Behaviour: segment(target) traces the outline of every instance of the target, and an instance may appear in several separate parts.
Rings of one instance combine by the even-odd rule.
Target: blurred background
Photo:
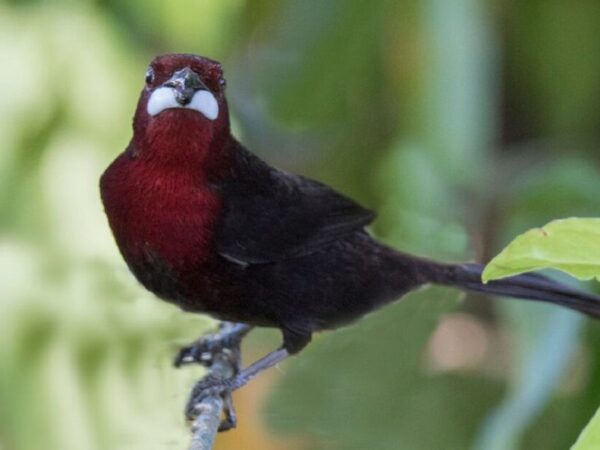
[[[173,369],[169,364],[176,349],[215,325],[210,319],[185,314],[147,294],[130,276],[114,245],[99,200],[97,181],[104,168],[129,143],[131,118],[150,58],[162,52],[195,52],[224,62],[235,133],[253,151],[277,166],[324,180],[380,213],[372,232],[388,243],[407,251],[442,259],[486,261],[516,234],[555,218],[600,215],[598,163],[600,146],[600,3],[596,0],[487,0],[45,0],[0,0],[0,446],[1,450],[183,449],[190,438],[181,413],[192,382],[203,374],[200,368]],[[569,447],[600,402],[600,325],[570,312],[530,303],[461,296],[453,290],[427,289],[336,333],[319,334],[305,352],[236,393],[240,428],[218,437],[218,449],[560,450]],[[277,331],[255,331],[243,348],[249,362],[280,343]]]

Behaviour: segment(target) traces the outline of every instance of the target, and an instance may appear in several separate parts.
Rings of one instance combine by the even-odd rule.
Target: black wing
[[[224,257],[241,265],[274,262],[315,252],[325,245],[362,229],[374,219],[374,213],[323,184],[303,177],[286,173],[273,168],[241,147],[237,151],[234,173],[230,180],[220,185],[224,200],[224,209],[217,237],[217,250]]]

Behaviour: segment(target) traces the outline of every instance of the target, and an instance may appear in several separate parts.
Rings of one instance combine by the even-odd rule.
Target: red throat
[[[213,172],[216,176],[228,164],[232,138],[229,131],[228,115],[225,105],[221,110],[220,117],[213,122],[194,110],[173,109],[167,110],[155,117],[149,116],[146,111],[147,95],[143,94],[134,119],[134,129],[133,146],[134,156],[154,166],[159,166],[165,169],[180,171],[192,170],[197,176],[208,175]]]

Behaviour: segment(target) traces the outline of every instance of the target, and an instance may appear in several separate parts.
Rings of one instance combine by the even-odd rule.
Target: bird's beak
[[[217,120],[219,113],[219,105],[217,100],[213,94],[202,81],[199,75],[188,67],[186,67],[174,73],[171,78],[155,89],[151,91],[147,104],[147,111],[149,115],[155,116],[167,109],[182,109],[198,111],[210,120]]]
[[[175,99],[180,105],[185,106],[191,102],[196,92],[200,90],[209,90],[204,83],[203,83],[198,74],[188,67],[187,67],[174,73],[172,77],[161,86],[165,87],[169,87],[173,89],[175,93]]]

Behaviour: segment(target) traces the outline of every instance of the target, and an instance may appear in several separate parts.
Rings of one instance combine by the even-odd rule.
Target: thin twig
[[[192,428],[193,435],[190,446],[190,450],[210,450],[213,446],[220,423],[221,419],[221,413],[223,406],[223,400],[220,396],[206,397],[197,407],[199,412],[193,423]]]
[[[193,409],[197,414],[192,424],[192,439],[189,450],[208,450],[212,449],[221,421],[224,406],[224,400],[220,395],[204,397],[200,402],[193,406]],[[225,379],[231,378],[235,374],[237,369],[236,365],[238,360],[237,356],[232,357],[232,355],[239,355],[239,343],[233,348],[229,348],[225,347],[214,352],[211,365],[206,376],[210,376],[214,378]]]

